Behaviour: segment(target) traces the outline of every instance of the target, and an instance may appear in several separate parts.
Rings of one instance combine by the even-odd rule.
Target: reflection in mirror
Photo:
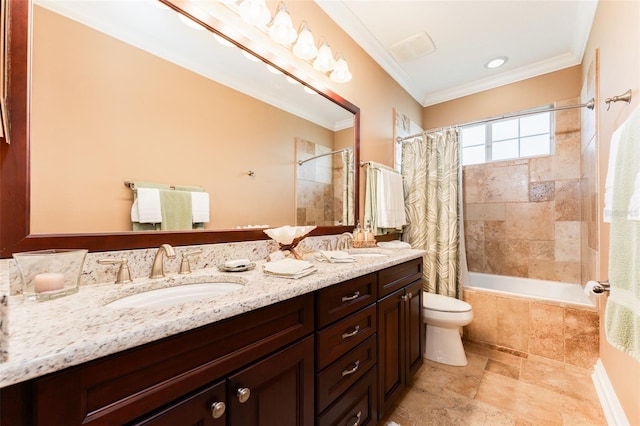
[[[31,151],[31,234],[124,232],[132,229],[131,212],[134,192],[123,183],[129,180],[202,187],[209,195],[210,221],[203,226],[208,230],[266,225],[273,227],[289,224],[330,226],[354,224],[353,156],[345,161],[338,154],[303,166],[329,168],[321,178],[326,187],[320,192],[295,161],[321,153],[354,147],[354,114],[322,96],[303,91],[301,85],[289,83],[282,73],[270,73],[262,62],[249,62],[237,47],[218,44],[212,32],[185,24],[176,12],[154,1],[100,2],[90,1],[36,0],[33,9],[30,145]],[[316,199],[316,205],[303,204],[304,199]]]

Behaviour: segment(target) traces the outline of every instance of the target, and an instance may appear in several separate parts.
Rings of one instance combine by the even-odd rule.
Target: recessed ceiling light
[[[485,66],[486,68],[493,69],[503,66],[508,60],[509,59],[505,56],[501,56],[493,59],[486,63]]]

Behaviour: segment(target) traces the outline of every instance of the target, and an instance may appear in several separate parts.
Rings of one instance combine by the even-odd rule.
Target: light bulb
[[[183,23],[191,28],[198,30],[204,30],[206,29],[199,24],[187,17],[181,14],[177,14],[178,17],[182,22]]]
[[[298,38],[292,50],[293,50],[294,55],[304,60],[310,60],[316,57],[318,53],[318,49],[316,48],[313,36],[306,23],[307,22],[303,22],[299,33]]]
[[[270,13],[265,3],[265,0],[243,0],[240,4],[238,10],[241,17],[247,23],[260,27],[265,27],[271,19]]]
[[[328,44],[325,39],[320,47],[318,51],[318,55],[313,63],[313,67],[317,70],[321,72],[328,72],[332,70],[335,66],[335,61],[332,54],[331,50]]]
[[[340,83],[345,83],[351,80],[352,76],[348,68],[348,65],[342,54],[340,53],[337,60],[334,68],[330,75],[330,80]]]
[[[278,43],[288,46],[296,40],[297,34],[293,26],[291,18],[283,3],[280,1],[276,14],[268,31],[271,39]]]

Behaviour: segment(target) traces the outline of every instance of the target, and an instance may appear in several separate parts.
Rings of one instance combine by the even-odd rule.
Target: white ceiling
[[[582,59],[597,6],[597,0],[503,0],[497,1],[475,0],[315,0],[318,5],[409,93],[424,107],[579,64]],[[398,62],[389,50],[392,45],[408,37],[425,32],[430,36],[436,48],[433,52],[421,57]],[[484,67],[485,63],[498,55],[510,58],[503,67],[492,70]]]

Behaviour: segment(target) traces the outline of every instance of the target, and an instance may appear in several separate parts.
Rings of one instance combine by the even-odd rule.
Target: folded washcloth
[[[207,192],[191,192],[192,214],[192,219],[193,223],[204,223],[209,222],[210,218],[209,195]]]
[[[346,252],[342,251],[321,251],[313,255],[315,259],[322,262],[337,263],[351,263],[356,262],[356,258],[350,254]]]
[[[296,279],[306,276],[316,271],[317,269],[312,263],[307,261],[294,259],[283,259],[272,262],[268,262],[263,265],[263,272],[266,274],[279,277]]]
[[[400,241],[398,240],[393,240],[395,241],[382,242],[378,242],[377,244],[378,246],[383,248],[400,249],[411,249],[412,247],[409,243]]]
[[[162,223],[162,218],[160,196],[160,191],[156,188],[137,188],[137,195],[132,206],[131,213],[131,218],[132,222],[145,223]]]

